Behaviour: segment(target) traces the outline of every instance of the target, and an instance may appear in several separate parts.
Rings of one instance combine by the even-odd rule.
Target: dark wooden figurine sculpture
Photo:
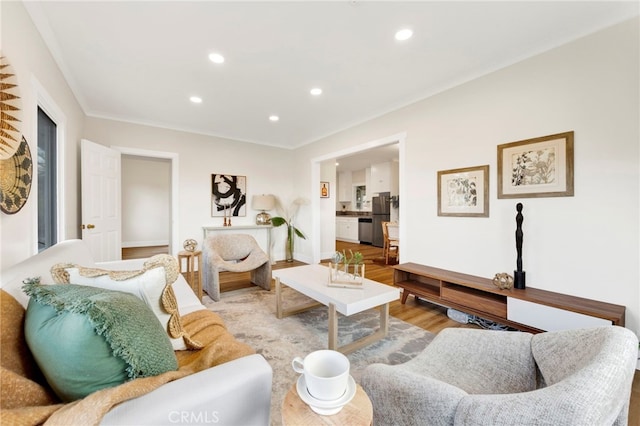
[[[517,203],[516,208],[517,212],[516,219],[516,234],[515,232],[516,240],[517,262],[517,268],[514,272],[514,287],[518,289],[525,289],[525,271],[523,271],[522,260],[522,254],[523,234],[522,227],[523,219],[522,211],[523,207],[522,203]]]

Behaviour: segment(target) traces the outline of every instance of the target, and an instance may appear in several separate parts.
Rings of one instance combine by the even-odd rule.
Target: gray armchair
[[[260,247],[252,236],[243,234],[227,234],[229,235],[208,236],[203,243],[203,288],[213,300],[218,301],[220,296],[219,272],[223,271],[238,272],[251,272],[251,282],[267,290],[271,289],[271,263],[269,257]]]
[[[420,355],[403,364],[395,365],[372,364],[364,370],[361,383],[373,403],[374,425],[555,425],[626,425],[628,421],[629,401],[638,352],[638,340],[634,333],[622,327],[605,327],[549,332],[533,335],[528,333],[454,328],[441,331]]]

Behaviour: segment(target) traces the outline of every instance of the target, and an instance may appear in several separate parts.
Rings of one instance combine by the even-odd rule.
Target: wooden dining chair
[[[389,265],[389,258],[392,257],[399,261],[399,238],[397,234],[397,223],[385,221],[386,222],[382,222],[382,227],[384,243],[383,248],[383,255],[385,259],[385,263]],[[389,228],[392,228],[395,232],[390,233]]]

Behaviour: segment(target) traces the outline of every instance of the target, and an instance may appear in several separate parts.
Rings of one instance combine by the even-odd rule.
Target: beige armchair
[[[208,236],[203,243],[203,289],[215,301],[220,300],[220,293],[219,272],[223,271],[236,272],[251,272],[251,282],[267,290],[271,289],[271,265],[269,257],[260,247],[252,236],[243,234],[227,234],[229,235]]]
[[[638,351],[638,339],[630,330],[616,326],[548,332],[534,335],[528,333],[452,328],[441,331],[421,354],[406,363],[395,365],[371,364],[363,373],[361,384],[373,403],[374,423],[378,426],[391,425],[581,425],[627,425],[631,390]]]

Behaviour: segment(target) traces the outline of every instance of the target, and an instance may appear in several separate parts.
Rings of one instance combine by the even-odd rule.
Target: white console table
[[[253,236],[256,240],[258,244],[267,254],[272,264],[273,262],[271,251],[271,233],[272,225],[240,225],[236,226],[232,225],[233,226],[203,226],[203,242],[210,235],[218,233],[237,234],[247,234]]]

